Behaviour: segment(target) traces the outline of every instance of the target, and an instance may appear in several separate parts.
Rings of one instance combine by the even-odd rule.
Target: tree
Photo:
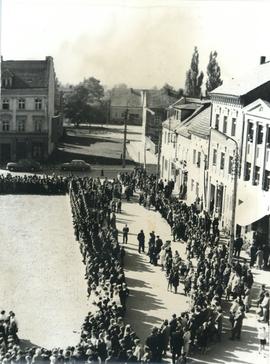
[[[126,89],[129,87],[124,83],[118,83],[120,84],[116,84],[113,88],[120,89]]]
[[[180,98],[184,96],[184,89],[183,88],[179,88],[177,92],[177,97]]]
[[[201,95],[201,88],[203,80],[204,75],[203,72],[199,72],[199,53],[197,47],[195,47],[191,62],[190,69],[187,71],[186,76],[185,89],[185,93],[187,96],[194,97],[200,97]]]
[[[208,66],[207,67],[207,74],[208,78],[206,84],[206,94],[207,94],[219,86],[222,85],[223,82],[221,78],[221,74],[220,67],[218,64],[217,59],[217,55],[218,55],[216,51],[210,53]]]
[[[103,99],[104,95],[104,89],[99,80],[95,79],[94,77],[90,77],[74,87],[73,92],[67,97],[64,108],[65,115],[70,121],[74,123],[78,126],[80,123],[103,122],[104,116],[106,114],[103,109],[104,107]]]

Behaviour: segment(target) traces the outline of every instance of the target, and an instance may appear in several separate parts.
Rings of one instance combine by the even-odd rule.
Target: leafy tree
[[[106,114],[103,109],[104,107],[103,99],[104,95],[104,89],[99,80],[98,80],[93,77],[89,77],[91,78],[86,79],[78,85],[74,87],[73,92],[67,97],[64,108],[65,116],[78,126],[80,123],[103,122],[104,116]]]
[[[210,53],[208,66],[207,67],[207,74],[208,78],[206,84],[206,92],[207,94],[219,86],[222,85],[223,82],[221,78],[221,74],[220,67],[218,64],[217,59],[217,55],[218,55],[216,51]]]
[[[180,98],[184,96],[184,89],[183,88],[179,88],[177,92],[177,97]]]
[[[187,96],[194,97],[200,97],[201,95],[201,88],[203,80],[204,75],[203,72],[199,72],[199,53],[197,47],[195,47],[191,62],[190,69],[187,71],[186,76],[185,89],[185,93]]]
[[[129,87],[124,83],[118,83],[120,84],[116,84],[113,88],[120,89],[126,89]]]
[[[165,83],[163,87],[162,88],[162,89],[171,91],[175,91],[173,86],[167,83]]]

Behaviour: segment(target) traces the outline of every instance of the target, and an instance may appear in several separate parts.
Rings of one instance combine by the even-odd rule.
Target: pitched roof
[[[125,107],[129,106],[130,107],[142,107],[141,92],[142,91],[138,89],[124,88],[115,88],[112,90],[111,97],[111,106]]]
[[[171,131],[173,131],[179,126],[180,122],[179,120],[173,119],[167,119],[162,123],[162,127],[164,127],[170,130]]]
[[[210,92],[210,95],[220,94],[225,95],[241,96],[245,95],[251,91],[264,84],[270,81],[270,62],[268,62],[263,64],[259,65],[238,77],[231,78],[231,79],[223,83],[224,84]]]
[[[185,110],[195,110],[201,106],[201,103],[185,103],[187,104],[179,105],[174,106],[175,109],[180,110],[184,109]]]
[[[49,67],[48,59],[44,60],[5,60],[1,62],[1,72],[2,78],[10,76],[12,77],[12,84],[11,89],[37,88],[44,88],[48,87],[48,83]]]
[[[189,128],[188,126],[188,131],[190,134],[194,134],[203,138],[207,138],[210,134],[210,126],[211,108],[209,103],[201,112],[192,119]]]
[[[243,112],[247,113],[251,115],[254,115],[265,118],[270,118],[270,102],[267,101],[260,98],[249,104],[245,107],[243,108]]]
[[[194,111],[194,113],[189,117],[175,130],[177,134],[181,135],[187,138],[190,138],[191,134],[195,134],[204,138],[207,138],[209,134],[210,122],[210,112],[211,110],[210,103],[204,103],[201,107]]]

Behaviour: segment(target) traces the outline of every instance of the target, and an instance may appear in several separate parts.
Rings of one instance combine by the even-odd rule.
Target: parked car
[[[32,160],[25,159],[17,162],[11,162],[7,163],[6,168],[7,170],[12,171],[30,172],[34,172],[42,170],[41,169],[40,163],[36,161]]]
[[[73,160],[70,162],[64,163],[61,165],[61,169],[65,171],[90,171],[91,169],[90,164],[89,164],[82,160]]]

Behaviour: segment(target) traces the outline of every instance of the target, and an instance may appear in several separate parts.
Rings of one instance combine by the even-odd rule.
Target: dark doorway
[[[214,211],[215,199],[215,187],[212,183],[211,185],[210,194],[210,214],[212,215]]]
[[[1,144],[1,161],[7,162],[11,160],[11,145],[8,143],[3,143],[5,144]]]

